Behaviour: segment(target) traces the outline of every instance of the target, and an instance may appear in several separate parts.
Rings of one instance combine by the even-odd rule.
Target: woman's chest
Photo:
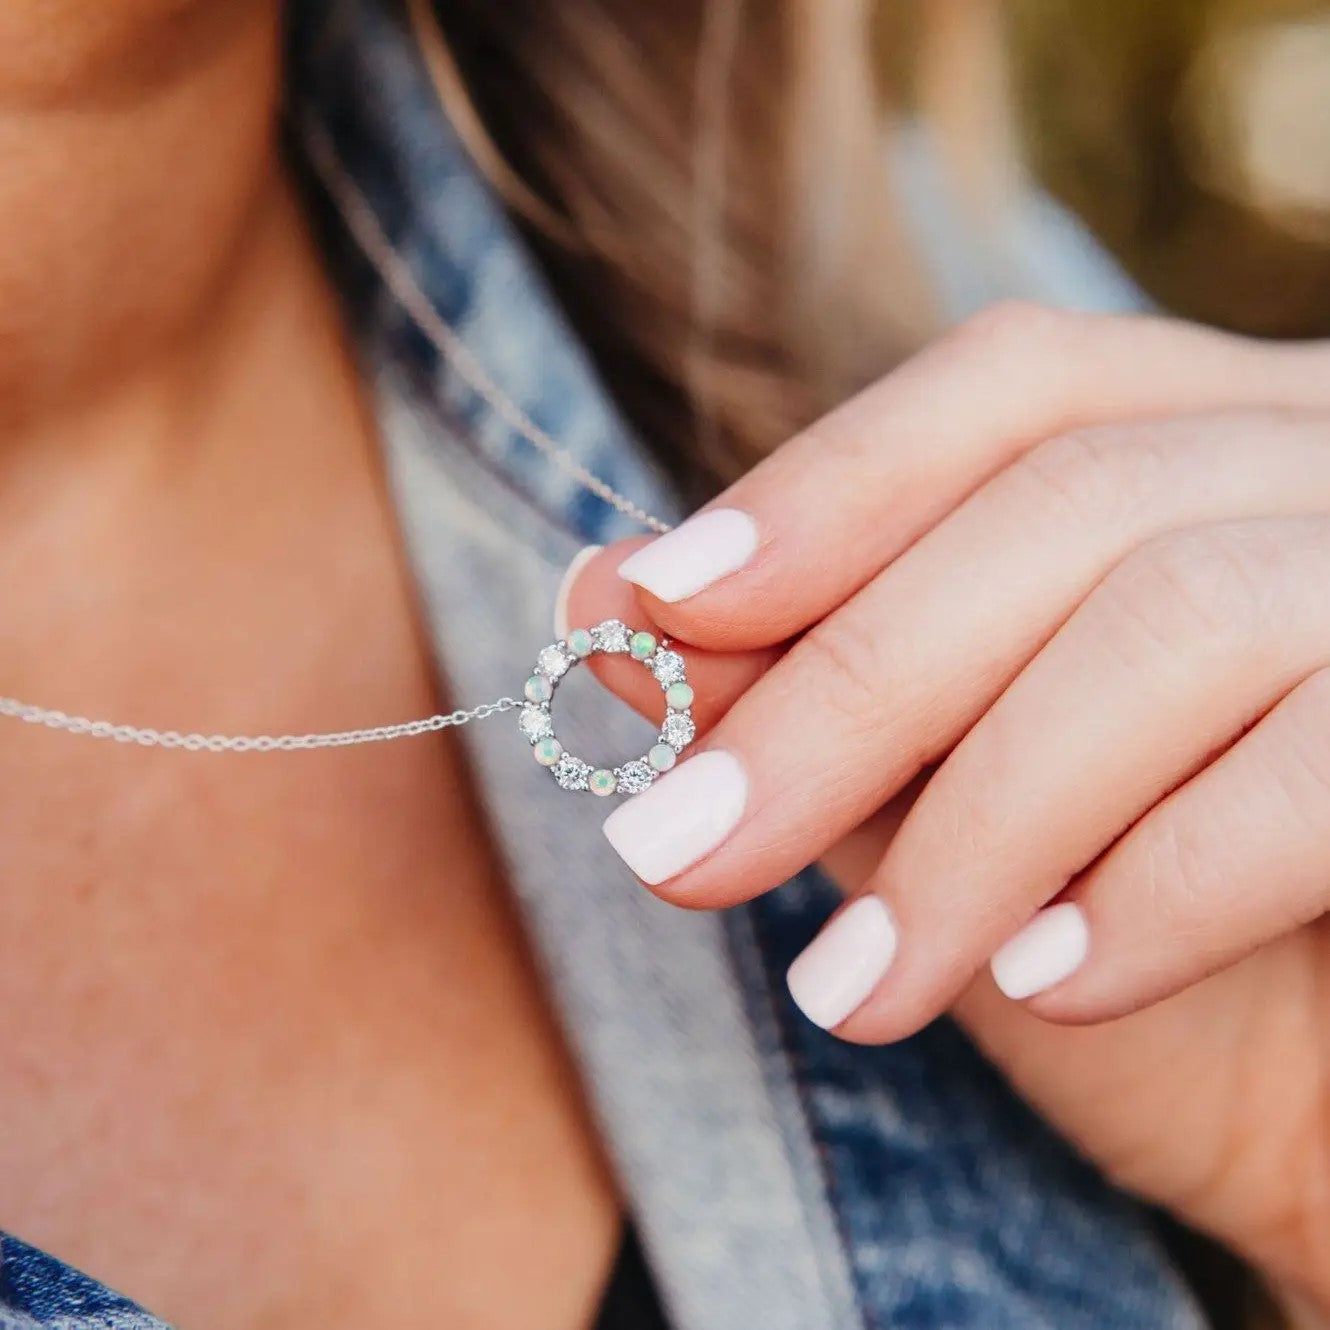
[[[11,769],[2,830],[6,871],[0,895],[0,1096],[7,1108],[0,1148],[4,1227],[92,1272],[171,1320],[219,1325],[501,1324],[530,1294],[505,1276],[510,1252],[523,1251],[542,1306],[576,1311],[612,1242],[613,1198],[568,1066],[532,975],[454,754],[428,740],[398,749],[246,764],[136,754],[93,806],[68,784],[16,790]]]
[[[617,1205],[573,1075],[522,942],[455,740],[445,736],[321,753],[217,755],[123,749],[11,724],[0,742],[0,1201],[0,1227],[51,1251],[172,1321],[226,1327],[582,1324],[616,1241]],[[31,601],[13,595],[6,679],[38,700],[150,724],[260,730],[337,728],[429,714],[440,701],[383,508],[372,487],[303,470],[304,484],[250,506],[248,531],[218,533],[206,494],[194,512],[128,520],[95,550],[52,541]],[[34,561],[32,544],[0,546],[0,572],[13,575]],[[522,1252],[524,1279],[511,1279],[512,1253]]]

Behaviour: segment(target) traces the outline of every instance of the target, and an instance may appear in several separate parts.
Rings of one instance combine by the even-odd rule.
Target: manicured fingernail
[[[605,821],[602,828],[609,842],[638,878],[649,885],[658,885],[692,865],[723,842],[741,818],[747,799],[747,778],[737,759],[725,751],[708,751],[686,760],[642,793],[618,807]]]
[[[1082,964],[1088,952],[1089,934],[1085,914],[1077,904],[1064,902],[1040,911],[1027,925],[996,952],[991,961],[991,971],[998,988],[1009,998],[1020,1000],[1043,991],[1069,976]]]
[[[619,575],[666,602],[675,602],[693,595],[747,563],[758,547],[757,524],[745,513],[732,509],[717,509],[698,514],[629,556],[618,568]]]
[[[571,627],[568,621],[568,602],[571,590],[583,568],[604,546],[590,545],[579,551],[567,567],[556,593],[553,615],[555,638],[565,639]]]
[[[824,1029],[831,1029],[843,1022],[865,1001],[893,962],[897,944],[896,928],[887,907],[878,896],[868,895],[856,900],[839,913],[791,964],[786,979],[793,1000],[810,1020]]]

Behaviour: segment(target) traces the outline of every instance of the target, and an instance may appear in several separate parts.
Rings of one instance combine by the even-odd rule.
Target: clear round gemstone
[[[676,751],[667,743],[657,743],[648,752],[647,761],[656,772],[665,772],[672,768],[677,760]]]
[[[629,644],[629,650],[634,659],[641,660],[646,660],[656,648],[656,638],[650,633],[643,631],[639,631],[632,634]]]
[[[552,680],[557,680],[566,672],[573,662],[573,658],[559,644],[552,644],[542,649],[537,658],[537,670]]]
[[[686,710],[692,705],[694,698],[694,689],[687,683],[682,681],[671,684],[666,691],[666,704],[672,710],[682,711]]]
[[[671,712],[666,717],[662,727],[660,736],[662,741],[670,746],[677,753],[695,738],[695,726],[690,714],[686,712]]]
[[[607,796],[614,793],[617,785],[617,779],[614,771],[607,769],[596,769],[589,778],[589,787],[593,793],[599,796]]]
[[[685,676],[685,661],[679,653],[668,649],[658,651],[651,661],[650,668],[657,680],[664,686],[670,686],[683,680]]]
[[[552,769],[555,780],[564,790],[579,791],[587,789],[591,772],[589,765],[580,759],[565,752]]]
[[[584,659],[593,653],[595,643],[590,632],[584,629],[576,629],[569,633],[567,639],[568,650],[579,659]]]
[[[636,759],[623,764],[617,771],[619,792],[630,795],[640,793],[651,785],[655,774],[651,765],[646,760]],[[666,749],[673,759],[673,750]]]
[[[607,653],[626,653],[629,649],[630,631],[623,622],[616,619],[611,619],[602,622],[591,631],[596,647],[601,651]]]
[[[553,693],[553,687],[549,679],[538,674],[528,678],[524,686],[524,695],[529,702],[540,704],[547,703],[551,700]]]
[[[536,742],[533,748],[533,754],[538,764],[547,767],[553,767],[564,753],[561,745],[555,738],[545,738]]]
[[[533,744],[543,739],[552,737],[554,732],[552,717],[545,707],[528,703],[522,709],[519,719],[519,726],[525,737]]]

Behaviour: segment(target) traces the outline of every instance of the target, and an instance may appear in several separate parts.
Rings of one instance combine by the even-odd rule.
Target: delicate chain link
[[[305,143],[315,170],[358,246],[389,289],[429,341],[483,400],[512,428],[558,468],[610,506],[660,535],[670,531],[670,525],[633,502],[583,465],[540,426],[500,388],[462,340],[445,321],[421,289],[409,267],[387,237],[374,210],[340,164],[330,139],[323,127],[308,117],[303,126]]]
[[[342,168],[330,140],[323,128],[309,119],[303,126],[311,161],[355,240],[389,289],[428,340],[498,415],[559,469],[613,508],[659,534],[671,530],[669,525],[623,495],[581,463],[506,395],[431,303],[384,232],[373,209]],[[340,731],[279,735],[228,735],[162,730],[88,718],[0,696],[0,715],[67,733],[140,746],[201,752],[291,752],[351,746],[409,738],[465,724],[520,707],[520,701],[508,696],[471,708],[390,725]]]
[[[60,731],[144,747],[213,752],[290,752],[349,746],[409,738],[457,726],[514,709],[522,704],[516,698],[504,697],[473,708],[400,723],[344,731],[278,735],[211,735],[147,728],[86,718],[0,696],[0,715]]]

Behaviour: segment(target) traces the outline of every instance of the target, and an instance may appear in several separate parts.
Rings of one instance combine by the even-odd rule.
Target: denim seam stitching
[[[763,945],[759,912],[747,905],[735,912],[725,933],[735,969],[741,978],[756,970],[762,977],[761,985],[740,982],[742,990],[748,995],[747,1007],[758,1038],[759,1053],[765,1045],[782,1053],[791,1073],[787,1078],[794,1092],[794,1101],[812,1146],[825,1203],[839,1242],[861,1330],[883,1330],[866,1298],[852,1254],[851,1236],[844,1222],[844,1208],[835,1170],[831,1167],[828,1150],[813,1115],[807,1092],[808,1069],[806,1061],[788,1036],[788,1028],[780,1009],[781,1005],[767,960],[770,948]],[[765,1080],[771,1076],[766,1058],[762,1057]],[[820,1274],[820,1282],[830,1296],[825,1275]],[[799,1167],[785,1146],[792,1168]]]

